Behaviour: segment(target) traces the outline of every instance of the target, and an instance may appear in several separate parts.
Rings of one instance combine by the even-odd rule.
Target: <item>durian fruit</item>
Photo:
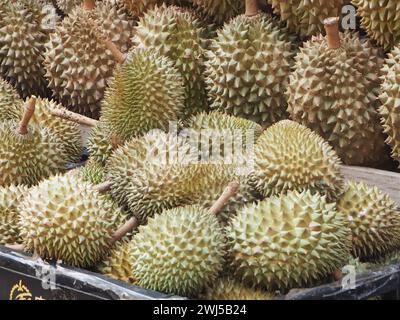
[[[20,222],[21,235],[25,251],[34,252],[44,259],[60,260],[72,266],[87,267],[93,266],[98,263],[108,254],[110,247],[110,240],[115,230],[115,221],[120,214],[113,203],[108,200],[95,190],[92,185],[75,176],[69,175],[56,175],[31,188],[29,193],[20,204],[19,208],[21,217]]]
[[[215,283],[213,283],[211,287],[207,289],[205,293],[200,296],[202,299],[209,300],[272,300],[274,297],[274,295],[257,288],[248,287],[233,279],[229,278],[221,278]]]
[[[274,196],[255,204],[249,205],[238,213],[228,224],[227,231],[230,247],[230,253],[236,277],[246,283],[258,285],[269,290],[282,290],[310,285],[342,267],[347,261],[351,246],[349,237],[350,232],[345,223],[345,218],[343,214],[335,209],[335,204],[327,203],[326,197],[306,191],[301,192],[291,191],[286,195]]]
[[[324,32],[323,23],[324,19],[334,16],[339,16],[341,13],[342,7],[350,2],[350,0],[312,0],[308,1],[302,0],[266,0],[273,8],[275,13],[279,15],[282,21],[285,21],[288,27],[291,31],[299,33],[303,38],[312,36]]]
[[[318,36],[305,43],[297,57],[294,70],[290,77],[290,83],[287,91],[288,97],[288,110],[292,119],[307,126],[327,140],[334,148],[344,163],[350,165],[377,166],[386,158],[384,138],[378,114],[380,82],[379,78],[383,61],[377,48],[373,47],[368,40],[360,40],[359,35],[355,33],[338,34],[339,22],[336,18],[326,19],[327,37]]]
[[[87,5],[93,1],[86,1],[87,7],[76,7],[62,22],[50,36],[50,41],[46,44],[45,61],[46,76],[49,81],[49,86],[52,90],[54,95],[65,107],[94,118],[99,118],[100,103],[103,98],[107,83],[111,78],[117,63],[114,59],[112,53],[99,38],[99,33],[104,34],[119,47],[122,52],[127,52],[131,44],[130,39],[134,34],[133,21],[122,10],[108,2],[97,2],[93,9]]]
[[[195,295],[202,291],[203,287],[211,283],[216,279],[224,264],[224,235],[216,217],[201,207],[193,206],[186,206],[165,211],[161,214],[149,219],[148,224],[139,227],[139,231],[134,237],[131,243],[131,260],[133,275],[138,281],[138,285],[145,288],[188,297]]]
[[[344,184],[344,178],[340,169],[341,162],[335,152],[330,145],[319,136],[306,127],[289,120],[283,120],[273,125],[266,130],[257,141],[254,150],[255,155],[253,177],[253,181],[257,189],[266,197],[283,193],[293,190],[301,191],[308,190],[322,194],[327,196],[328,201],[335,201],[339,195],[343,192]]]
[[[161,5],[164,3],[168,5],[184,5],[188,2],[191,2],[191,0],[120,0],[120,2],[125,8],[129,13],[135,17],[137,17],[141,16],[146,13],[149,9],[153,9],[156,5]]]
[[[400,3],[396,0],[352,0],[352,2],[357,8],[357,14],[361,19],[362,27],[367,31],[368,35],[387,50],[389,50],[400,42],[400,26],[399,21]]]
[[[245,8],[245,0],[192,0],[193,4],[194,4],[202,11],[213,18],[216,23],[221,24],[228,21],[232,18],[243,13]]]
[[[345,192],[338,202],[337,209],[345,215],[346,221],[351,232],[352,236],[352,250],[353,256],[358,257],[362,261],[378,259],[400,248],[400,215],[396,203],[386,194],[376,187],[371,187],[362,182],[359,183],[351,181],[348,184]]]
[[[152,50],[135,49],[129,53],[128,57],[124,64],[117,68],[106,92],[101,113],[101,119],[110,130],[124,141],[140,136],[153,129],[168,130],[170,122],[176,122],[183,113],[185,106],[185,92],[183,79],[171,60]]]
[[[379,110],[384,131],[388,135],[386,142],[392,149],[392,157],[400,163],[400,47],[395,47],[387,59],[382,71],[383,82],[381,88],[381,94],[379,97],[382,105]]]
[[[0,78],[0,121],[3,121],[19,119],[20,115],[20,110],[19,106],[22,101],[19,96],[15,89],[6,81]]]
[[[23,186],[11,186],[7,187],[0,187],[0,245],[12,244],[20,242],[19,221],[19,213],[18,206],[25,196],[28,191],[28,188]]]
[[[132,274],[132,265],[130,260],[131,244],[130,242],[123,242],[113,249],[109,255],[97,266],[97,270],[102,274],[114,279],[126,282],[134,285],[137,281]]]
[[[94,185],[97,185],[104,182],[105,178],[104,166],[97,162],[92,159],[89,159],[88,163],[80,169],[80,177],[86,182],[88,182]]]
[[[233,19],[218,31],[218,35],[211,43],[210,48],[207,52],[206,75],[206,81],[211,108],[220,110],[235,116],[249,119],[266,127],[287,117],[285,92],[288,81],[294,54],[291,49],[291,44],[288,40],[288,36],[284,29],[279,28],[274,20],[269,15],[248,9],[245,15],[241,15]]]
[[[121,148],[116,150],[106,163],[106,178],[112,184],[111,192],[115,200],[121,205],[127,205],[132,213],[141,221],[145,222],[147,218],[164,210],[186,205],[197,204],[207,208],[211,206],[230,181],[237,180],[241,183],[240,191],[232,197],[219,216],[222,222],[245,204],[256,201],[256,195],[247,177],[238,175],[236,167],[222,164],[198,163],[197,154],[184,138],[170,134],[153,132],[148,134],[142,138],[132,140]]]
[[[71,13],[76,7],[82,4],[82,0],[56,0],[57,7],[64,13],[67,14]]]
[[[21,184],[30,186],[36,184],[41,180],[55,174],[65,170],[67,162],[67,155],[60,139],[47,128],[31,124],[29,122],[33,115],[35,108],[36,98],[32,97],[26,104],[26,109],[20,124],[16,121],[10,121],[0,122],[0,186],[16,185]]]
[[[115,134],[111,133],[110,130],[103,121],[100,120],[92,129],[88,138],[87,144],[90,156],[93,161],[97,162],[105,166],[106,161],[116,148],[117,149],[122,143],[122,139]]]
[[[181,8],[174,6],[167,6],[163,4],[147,11],[145,15],[139,20],[138,25],[135,30],[134,42],[137,47],[142,48],[152,48],[161,54],[170,58],[183,76],[185,87],[186,100],[184,114],[187,117],[201,111],[208,110],[208,105],[203,74],[204,72],[204,55],[206,43],[202,37],[204,33],[199,21],[193,13],[187,9]]]
[[[0,24],[0,74],[14,86],[23,97],[27,97],[34,94],[44,96],[48,95],[47,83],[44,76],[44,70],[43,66],[45,45],[49,38],[49,34],[54,28],[57,23],[58,19],[55,9],[50,2],[43,0],[20,0],[18,1],[9,1],[5,4],[2,4],[5,13],[2,18]]]

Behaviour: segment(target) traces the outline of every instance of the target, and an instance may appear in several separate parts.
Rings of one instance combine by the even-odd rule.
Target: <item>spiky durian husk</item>
[[[383,82],[381,88],[381,94],[379,98],[383,105],[380,107],[379,112],[381,116],[381,121],[384,128],[384,132],[388,135],[386,142],[392,149],[392,157],[400,163],[400,86],[400,82],[399,78],[400,74],[400,47],[395,47],[389,56],[383,68]]]
[[[14,2],[9,1],[5,8],[5,13],[0,24],[0,74],[10,82],[19,92],[24,98],[34,94],[44,96],[48,95],[47,82],[44,76],[45,72],[43,66],[45,46],[45,42],[49,39],[49,34],[53,29],[58,20],[54,7],[48,2],[44,0],[22,0]]]
[[[62,12],[66,14],[70,14],[77,6],[82,6],[83,0],[54,0],[57,6]],[[118,0],[96,0],[95,3],[97,5],[102,2],[107,2],[115,6],[120,5],[118,4],[122,1]]]
[[[65,150],[60,141],[49,129],[31,125],[28,128],[28,133],[24,135],[17,134],[18,122],[10,121],[0,122],[0,186],[24,184],[29,186],[37,184],[41,180],[46,178],[54,174],[64,171],[67,163]]]
[[[309,285],[342,267],[348,258],[351,245],[349,238],[350,232],[345,223],[344,215],[335,209],[335,204],[328,204],[325,197],[306,191],[302,192],[292,191],[286,195],[274,196],[256,204],[250,205],[243,209],[230,222],[227,228],[227,235],[229,239],[231,256],[236,275],[246,283],[263,286],[268,289],[288,289],[297,286]]]
[[[35,252],[43,258],[59,260],[74,266],[86,267],[95,265],[105,256],[110,248],[108,243],[115,229],[114,223],[119,212],[113,203],[94,190],[92,185],[84,182],[79,178],[69,175],[57,176],[43,181],[37,186],[30,189],[28,196],[21,202],[19,209],[21,214],[20,227],[24,246],[27,251]]]
[[[18,206],[20,202],[25,196],[28,190],[28,187],[18,186],[10,186],[8,187],[0,187],[0,245],[19,243],[21,242],[19,227],[19,215]]]
[[[210,48],[207,52],[208,60],[206,64],[206,79],[211,108],[221,110],[230,114],[252,120],[264,126],[268,126],[275,122],[286,118],[286,99],[284,95],[288,83],[293,54],[290,43],[287,39],[287,34],[281,29],[277,27],[275,22],[267,15],[260,14],[252,17],[242,15],[234,19],[222,29],[218,31],[218,37],[212,41]]]
[[[297,57],[294,71],[291,76],[288,91],[288,110],[292,119],[307,126],[327,140],[334,148],[344,163],[351,165],[378,165],[386,156],[383,129],[379,122],[379,116],[377,110],[379,106],[378,98],[380,82],[379,77],[383,62],[378,49],[373,47],[368,41],[360,40],[357,33],[346,33],[341,35],[341,47],[337,49],[329,49],[326,39],[321,36],[306,42]]]
[[[224,236],[215,216],[209,212],[197,206],[188,206],[165,211],[161,214],[150,219],[147,225],[139,227],[139,233],[135,235],[131,243],[131,259],[133,274],[138,281],[138,286],[167,293],[185,296],[191,296],[201,292],[204,286],[213,282],[217,277],[223,266],[224,260]]]
[[[244,13],[245,5],[245,1],[239,0],[191,0],[195,5],[199,7],[200,11],[202,11],[208,15],[213,18],[216,23],[221,24],[240,14]]]
[[[107,83],[111,79],[116,63],[111,53],[100,39],[100,35],[108,37],[123,52],[127,52],[131,44],[130,38],[134,35],[133,21],[120,9],[107,2],[101,2],[92,10],[87,10],[77,7],[62,22],[50,36],[50,40],[46,45],[45,59],[44,63],[49,84],[55,96],[68,108],[91,117],[98,118],[100,110],[100,103],[103,98]],[[99,27],[94,29],[93,22]]]
[[[340,16],[341,14],[342,7],[350,2],[350,0],[313,0],[309,1],[299,0],[267,0],[268,3],[272,5],[274,12],[280,16],[282,20],[286,22],[288,27],[291,31],[296,32],[304,38],[324,32],[324,27],[323,22],[325,18]]]
[[[168,7],[164,5],[149,10],[140,20],[137,27],[134,42],[138,47],[147,48],[154,48],[157,52],[170,58],[175,64],[181,73],[184,79],[185,85],[186,100],[184,114],[188,116],[208,109],[207,99],[203,75],[204,71],[204,53],[206,44],[202,36],[204,32],[195,16],[189,10],[173,6]]]
[[[254,183],[257,189],[266,196],[275,195],[285,193],[290,190],[295,190],[299,191],[308,190],[326,195],[329,201],[334,201],[342,194],[344,186],[343,176],[340,170],[341,162],[332,147],[319,136],[306,127],[289,120],[283,120],[268,128],[261,136],[258,140],[255,146],[255,160],[253,176]]]
[[[124,142],[131,138],[140,136],[153,129],[157,129],[168,130],[170,122],[177,122],[185,107],[185,92],[183,80],[179,72],[174,66],[173,62],[167,58],[152,50],[135,49],[131,51],[127,60],[121,67],[117,68],[106,92],[101,114],[102,114],[102,120],[111,131],[119,136]]]
[[[352,0],[352,2],[357,8],[357,13],[361,18],[361,24],[371,38],[375,40],[387,50],[389,50],[399,43],[400,39],[400,26],[399,22],[400,16],[399,14],[400,10],[400,3],[396,0]]]
[[[272,300],[274,297],[274,295],[257,288],[253,288],[246,286],[235,280],[231,278],[220,278],[218,281],[205,291],[205,293],[201,295],[201,299],[212,300]]]
[[[83,180],[90,183],[95,185],[104,182],[105,177],[104,166],[97,162],[92,159],[90,159],[86,165],[80,169],[80,175]]]
[[[111,278],[133,284],[137,282],[132,274],[132,266],[130,260],[131,245],[130,242],[125,242],[120,244],[115,248],[111,252],[97,267],[98,271],[103,274]]]
[[[0,78],[0,121],[16,120],[20,118],[20,104],[22,104],[22,100],[19,96],[16,90],[6,81]]]
[[[124,6],[126,10],[134,16],[139,17],[146,13],[149,9],[153,9],[154,7],[158,5],[162,5],[164,3],[168,5],[183,5],[192,0],[120,0],[120,3]]]
[[[346,222],[351,231],[353,246],[352,250],[355,257],[359,257],[363,261],[370,259],[376,259],[394,251],[400,248],[400,215],[398,211],[396,203],[386,194],[381,191],[376,187],[371,187],[363,183],[359,183],[351,181],[348,184],[345,192],[338,203],[338,210],[344,214],[346,218]]]

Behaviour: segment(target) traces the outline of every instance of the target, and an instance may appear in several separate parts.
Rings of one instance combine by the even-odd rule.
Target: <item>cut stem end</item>
[[[327,37],[328,47],[331,49],[336,49],[340,47],[341,46],[341,42],[339,30],[339,17],[331,17],[324,20],[324,26],[326,31]]]
[[[34,114],[35,110],[35,106],[37,98],[33,96],[26,102],[25,107],[25,109],[23,117],[19,125],[18,132],[21,135],[26,135],[28,132],[28,126],[31,119]]]

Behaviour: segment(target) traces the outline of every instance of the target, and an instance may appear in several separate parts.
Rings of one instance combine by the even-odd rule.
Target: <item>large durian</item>
[[[225,250],[224,235],[216,217],[211,213],[197,206],[188,206],[165,211],[149,220],[147,225],[139,227],[139,232],[134,237],[131,243],[131,260],[133,275],[138,281],[138,286],[167,293],[185,296],[192,296],[202,291],[204,287],[214,281],[223,267]]]
[[[204,294],[200,295],[201,299],[212,300],[272,300],[275,296],[258,288],[253,288],[246,286],[235,280],[230,278],[221,278],[215,283],[213,283],[211,287],[206,290]]]
[[[257,189],[266,196],[281,194],[291,190],[295,190],[299,191],[308,190],[326,195],[329,201],[334,201],[343,191],[344,186],[343,177],[340,168],[341,162],[337,155],[330,145],[319,136],[306,127],[289,120],[283,120],[268,128],[257,141],[254,149],[255,157],[254,163],[253,180]]]
[[[267,0],[268,3],[272,5],[274,12],[280,16],[283,21],[285,21],[288,27],[291,31],[299,33],[303,38],[318,34],[324,30],[323,25],[323,20],[329,17],[341,15],[342,7],[350,2],[350,0],[307,0],[309,1],[301,0]]]
[[[0,122],[0,186],[15,185],[22,184],[30,186],[36,184],[41,180],[66,169],[67,157],[65,150],[60,139],[47,128],[29,123],[34,111],[36,98],[31,98],[27,103],[27,107],[22,120],[19,125],[17,121],[11,121]]]
[[[43,67],[45,44],[49,37],[49,33],[53,31],[58,21],[57,15],[54,8],[51,3],[45,0],[21,0],[17,1],[10,1],[6,4],[1,4],[5,13],[1,18],[0,27],[0,74],[12,84],[16,87],[19,92],[24,98],[34,94],[44,96],[48,95],[47,83],[44,76],[45,72]]]
[[[25,250],[37,253],[41,258],[60,260],[74,266],[86,267],[95,265],[103,259],[110,249],[110,240],[115,230],[115,220],[119,218],[120,213],[114,204],[94,189],[92,185],[73,175],[56,175],[30,189],[29,193],[20,204],[19,208],[21,217],[20,222],[21,235]]]
[[[269,198],[256,204],[250,205],[241,210],[228,224],[227,233],[230,245],[230,253],[236,276],[246,283],[262,286],[270,290],[278,289],[283,290],[295,287],[310,285],[342,267],[348,259],[350,247],[349,230],[346,225],[344,215],[335,209],[335,204],[329,204],[324,196],[306,191],[300,193],[296,191],[290,191],[287,195],[275,196]]]
[[[352,237],[352,251],[354,256],[359,258],[363,261],[382,257],[400,248],[400,215],[396,203],[386,194],[376,187],[371,187],[362,182],[360,183],[349,181],[345,192],[339,201],[337,209],[345,215],[345,221],[351,231]]]
[[[50,41],[46,44],[45,61],[46,76],[49,81],[49,85],[56,97],[68,108],[94,118],[99,117],[100,103],[103,98],[108,82],[111,78],[117,63],[114,59],[112,53],[100,38],[99,34],[105,35],[120,48],[121,52],[127,52],[131,45],[130,40],[134,33],[133,22],[122,10],[108,2],[98,2],[96,7],[92,9],[78,6],[62,22],[50,36]]]
[[[209,16],[211,16],[214,21],[219,24],[223,24],[224,22],[228,21],[232,18],[243,13],[245,8],[245,0],[192,0],[193,4],[195,4],[198,8]]]
[[[200,26],[198,19],[187,9],[171,6],[167,7],[164,3],[164,5],[148,10],[145,15],[141,18],[135,31],[134,43],[139,47],[146,48],[153,48],[161,54],[170,58],[175,64],[184,78],[186,99],[184,114],[188,116],[208,109],[207,99],[203,75],[204,71],[204,53],[206,44],[202,36],[204,32]]]
[[[15,89],[6,81],[0,78],[0,121],[12,120],[19,119],[20,115],[20,105],[22,101],[19,96]]]
[[[392,149],[392,157],[400,163],[400,47],[395,47],[387,59],[382,72],[383,82],[381,88],[381,94],[379,98],[383,105],[380,107],[379,112],[381,116],[381,120],[384,130],[388,137],[386,142]]]
[[[400,42],[400,26],[399,22],[400,18],[400,2],[396,0],[352,0],[352,2],[357,8],[357,13],[361,18],[362,27],[366,30],[369,36],[381,45],[388,51]]]
[[[18,207],[19,203],[23,200],[28,190],[28,187],[18,186],[11,186],[7,187],[0,187],[0,245],[12,244],[19,243],[21,239],[19,229],[19,212]]]
[[[327,140],[334,148],[344,163],[350,165],[362,165],[369,166],[378,165],[386,159],[386,154],[383,131],[379,121],[378,109],[379,105],[378,97],[380,88],[379,76],[383,61],[377,48],[373,47],[368,40],[360,40],[358,33],[347,33],[339,35],[337,19],[326,19],[328,37],[319,36],[305,43],[301,51],[297,56],[294,70],[290,78],[290,83],[287,91],[288,97],[288,110],[292,119],[307,126]]]
[[[206,75],[206,81],[211,108],[220,110],[236,116],[252,120],[264,126],[268,126],[275,122],[286,118],[286,104],[285,91],[288,83],[293,54],[288,37],[284,30],[277,26],[270,16],[265,14],[248,10],[246,14],[235,18],[218,31],[218,37],[211,42],[210,48],[207,52]]]
[[[140,136],[153,129],[168,130],[171,122],[177,122],[183,113],[185,106],[185,92],[183,80],[179,72],[174,66],[173,62],[167,58],[152,50],[135,49],[129,53],[129,57],[121,67],[117,68],[105,94],[101,114],[101,119],[110,130],[124,141]]]

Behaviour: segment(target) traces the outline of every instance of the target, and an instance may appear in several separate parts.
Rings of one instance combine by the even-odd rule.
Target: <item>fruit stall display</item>
[[[259,0],[97,0],[0,0],[0,280],[0,286],[6,287],[0,299],[252,299],[256,300],[390,297],[399,298],[400,256],[400,49],[400,39],[395,12],[400,12],[398,1],[388,0],[378,6],[364,0],[297,1]],[[341,7],[352,4],[357,7],[359,30],[340,31]],[[358,273],[354,287],[344,287],[344,267],[350,267]],[[248,150],[250,137],[252,153],[227,153],[233,146]]]

